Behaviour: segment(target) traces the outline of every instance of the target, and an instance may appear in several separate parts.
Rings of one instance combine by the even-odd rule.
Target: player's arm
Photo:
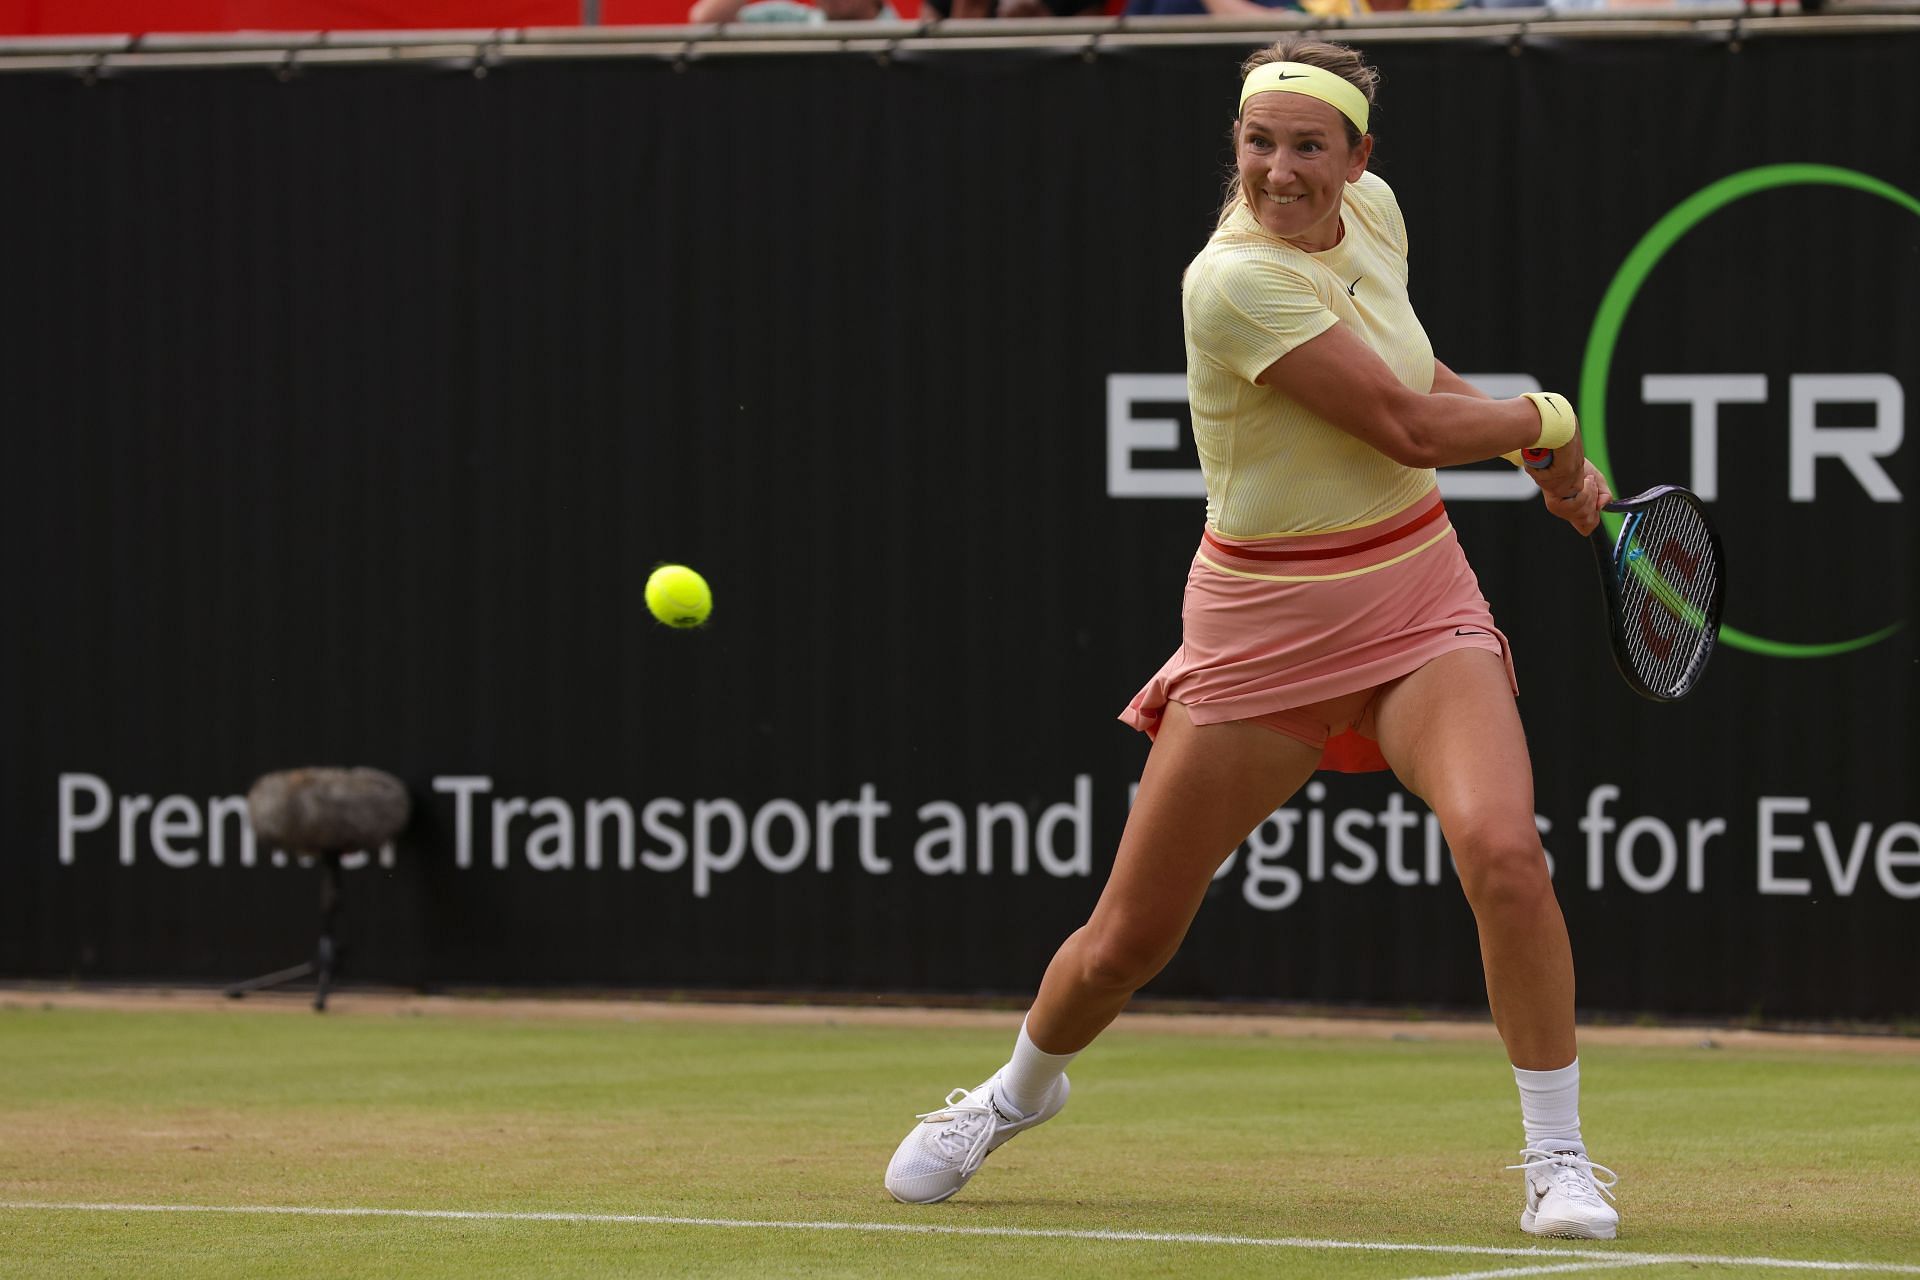
[[[1598,520],[1599,508],[1612,500],[1612,494],[1604,478],[1585,457],[1582,437],[1577,433],[1568,444],[1554,451],[1553,465],[1546,468],[1525,468],[1541,489],[1549,511],[1573,524],[1583,535],[1591,532]],[[1436,359],[1433,392],[1476,398],[1485,403],[1490,397]]]
[[[1528,473],[1545,492],[1566,493],[1576,488],[1589,465],[1585,459],[1582,440],[1577,431],[1574,438],[1554,452],[1554,464],[1546,468],[1527,467]],[[1462,378],[1436,358],[1432,388],[1433,393],[1467,396],[1485,403],[1492,399],[1487,393]]]
[[[1437,358],[1434,363],[1434,377],[1431,390],[1435,393],[1463,395],[1485,401],[1492,398],[1485,392],[1462,378]]]
[[[1378,354],[1347,327],[1337,323],[1274,361],[1256,380],[1292,398],[1317,415],[1407,467],[1438,467],[1480,461],[1535,444],[1542,434],[1541,411],[1529,399],[1490,400],[1462,391],[1417,392],[1401,382]]]

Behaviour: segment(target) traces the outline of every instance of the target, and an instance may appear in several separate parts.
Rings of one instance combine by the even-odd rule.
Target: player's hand
[[[1548,483],[1553,473],[1559,470],[1560,458],[1556,457],[1555,467],[1539,474],[1539,478],[1546,507],[1554,515],[1569,522],[1583,536],[1591,534],[1600,522],[1601,509],[1614,499],[1610,487],[1597,468],[1583,458],[1580,462],[1580,474],[1569,481],[1564,479],[1557,483]]]

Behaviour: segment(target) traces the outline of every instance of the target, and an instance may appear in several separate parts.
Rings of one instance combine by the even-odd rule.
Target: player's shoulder
[[[1388,183],[1376,172],[1368,170],[1355,182],[1349,185],[1348,195],[1374,207],[1387,207],[1398,208],[1397,199]]]
[[[1407,250],[1407,235],[1405,223],[1397,198],[1389,184],[1373,171],[1367,171],[1355,182],[1348,185],[1344,199],[1357,215],[1374,226],[1404,255]]]

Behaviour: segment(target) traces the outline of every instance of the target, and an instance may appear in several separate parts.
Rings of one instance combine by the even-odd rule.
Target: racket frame
[[[1701,500],[1689,490],[1676,485],[1662,485],[1605,505],[1603,511],[1624,517],[1617,537],[1610,534],[1604,520],[1589,538],[1605,594],[1610,651],[1621,676],[1636,693],[1654,702],[1674,702],[1686,697],[1697,685],[1716,646],[1723,615],[1727,564],[1719,535]],[[1626,631],[1629,624],[1621,584],[1625,574],[1632,571],[1626,563],[1635,527],[1647,508],[1670,496],[1676,496],[1695,511],[1707,536],[1716,573],[1696,651],[1672,689],[1655,689],[1635,671]]]

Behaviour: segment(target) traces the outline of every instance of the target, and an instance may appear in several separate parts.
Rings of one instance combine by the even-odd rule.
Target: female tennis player
[[[1208,497],[1207,524],[1185,588],[1182,646],[1121,715],[1153,741],[1109,879],[1090,918],[1054,955],[1006,1067],[922,1117],[892,1157],[885,1186],[900,1201],[932,1204],[957,1193],[998,1145],[1059,1113],[1070,1093],[1065,1068],[1174,955],[1220,862],[1318,770],[1388,768],[1438,816],[1478,926],[1491,1009],[1520,1085],[1526,1230],[1539,1235],[1613,1238],[1612,1172],[1590,1162],[1580,1131],[1571,949],[1534,822],[1532,776],[1509,651],[1445,516],[1434,467],[1551,449],[1535,476],[1551,512],[1588,534],[1611,492],[1585,456],[1568,402],[1548,392],[1493,402],[1437,361],[1407,296],[1407,235],[1393,192],[1368,170],[1376,71],[1349,47],[1293,35],[1248,59],[1233,133],[1237,172],[1216,230],[1183,277],[1189,396]]]

